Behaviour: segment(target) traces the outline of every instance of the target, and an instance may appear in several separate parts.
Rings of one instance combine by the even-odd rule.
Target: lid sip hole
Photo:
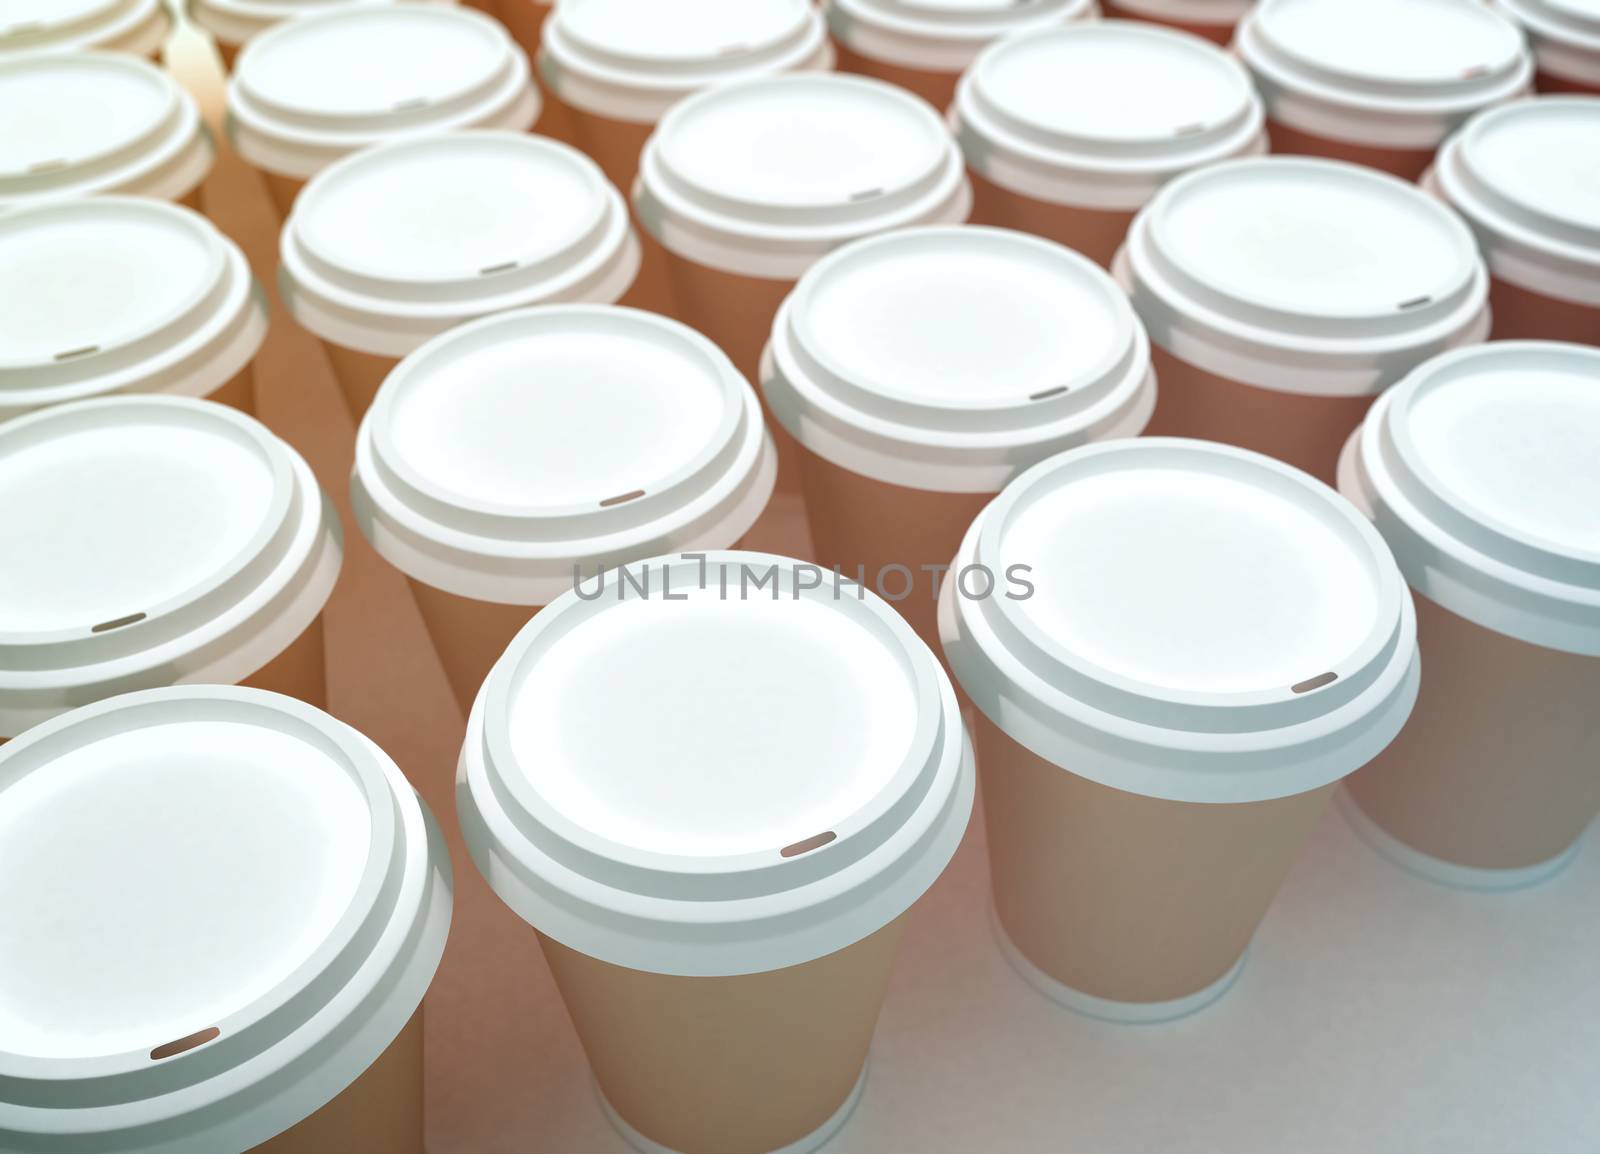
[[[27,172],[31,174],[66,168],[69,162],[66,158],[59,157],[38,162],[28,167]]]
[[[99,351],[99,345],[88,345],[56,353],[53,358],[56,363],[91,355]]]
[[[221,1032],[219,1027],[212,1026],[156,1047],[150,1051],[150,1060],[155,1061],[162,1061],[196,1048],[219,1037]]]
[[[851,194],[848,199],[851,203],[865,201],[883,195],[884,189],[880,187],[875,187],[868,189],[861,190]]]
[[[518,261],[512,260],[482,268],[478,271],[480,276],[487,276],[515,269],[518,265]]]
[[[106,621],[92,626],[90,632],[95,635],[133,624],[145,619],[147,615],[144,611],[119,618]]]
[[[834,831],[827,831],[783,847],[780,851],[780,856],[786,859],[796,857],[826,845],[836,840],[837,836]]]
[[[1330,671],[1299,682],[1290,687],[1293,694],[1303,694],[1330,684],[1338,679],[1338,673]]]
[[[1193,122],[1177,127],[1172,134],[1177,137],[1191,136],[1204,132],[1207,126],[1202,122]]]
[[[1030,395],[1027,399],[1030,401],[1038,401],[1065,394],[1069,391],[1069,386],[1064,385],[1043,390]]]
[[[644,496],[644,490],[640,489],[605,499],[599,502],[600,508],[608,508],[629,502]]]
[[[1419,307],[1428,304],[1433,298],[1429,295],[1423,295],[1399,303],[1398,310],[1403,311]]]
[[[407,99],[397,102],[392,107],[392,111],[399,112],[417,110],[427,107],[430,103],[429,98],[424,96]]]

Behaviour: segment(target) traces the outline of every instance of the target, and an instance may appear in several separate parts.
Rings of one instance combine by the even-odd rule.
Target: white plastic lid
[[[821,14],[806,0],[637,0],[564,0],[544,24],[539,68],[549,88],[563,103],[607,118],[645,124],[655,123],[672,104],[690,92],[735,79],[784,71],[832,68],[833,54]]]
[[[523,133],[475,131],[422,136],[363,151],[327,168],[300,193],[281,237],[280,287],[288,309],[302,325],[331,342],[373,354],[398,358],[461,321],[508,309],[549,302],[611,303],[628,290],[640,266],[640,249],[623,198],[590,158],[563,143]]]
[[[118,397],[59,406],[0,424],[0,507],[6,510],[6,563],[0,567],[0,735],[10,736],[67,709],[130,690],[185,683],[233,683],[248,677],[288,646],[319,615],[335,581],[342,553],[337,521],[302,457],[258,422],[224,405],[176,397]]]
[[[188,0],[191,19],[218,41],[236,47],[241,46],[258,34],[286,20],[329,11],[341,6],[357,3],[373,3],[379,0]],[[428,0],[434,3],[454,3],[456,0]]]
[[[1069,21],[1094,19],[1098,14],[1097,0],[824,0],[829,28],[840,43],[857,54],[912,69],[933,72],[958,73],[964,71],[986,46],[997,39],[1032,29]]]
[[[1340,487],[1375,520],[1410,583],[1420,594],[1483,627],[1547,648],[1600,657],[1600,415],[1600,349],[1552,342],[1496,342],[1433,359],[1379,399],[1340,461]]]
[[[0,212],[48,199],[113,191],[175,201],[194,190],[210,169],[213,151],[192,98],[166,72],[137,57],[117,53],[62,52],[0,60]]]
[[[1432,149],[1474,112],[1528,91],[1534,64],[1518,26],[1481,0],[1261,0],[1240,23],[1235,47],[1255,77],[1271,120],[1330,139],[1392,149]]]
[[[1551,297],[1600,307],[1600,180],[1595,159],[1600,156],[1600,97],[1540,97],[1491,110],[1475,118],[1441,150],[1429,182],[1472,226],[1491,272],[1496,276]]]
[[[1365,764],[1393,739],[1410,713],[1419,681],[1414,611],[1403,579],[1379,534],[1346,500],[1300,471],[1258,454],[1201,440],[1140,438],[1073,449],[1026,472],[980,514],[964,540],[952,572],[977,564],[998,575],[1024,565],[1032,595],[956,598],[948,581],[939,604],[941,635],[952,672],[977,708],[1020,744],[1074,774],[1125,791],[1185,802],[1236,803],[1299,794],[1335,781]]]
[[[43,50],[84,49],[94,48],[155,57],[173,25],[164,0],[7,0],[0,12],[0,58]]]
[[[819,257],[851,238],[914,224],[954,224],[966,220],[972,200],[962,158],[947,127],[930,105],[900,88],[871,79],[833,74],[799,73],[727,84],[690,96],[667,112],[644,149],[635,196],[641,222],[665,245],[688,259],[736,274],[794,280]]]
[[[141,198],[99,197],[58,200],[0,216],[0,352],[0,420],[56,403],[125,391],[204,396],[228,381],[253,359],[265,336],[268,315],[241,250],[206,219],[183,207]]]
[[[1165,181],[1183,171],[1228,158],[1265,152],[1264,113],[1247,72],[1236,59],[1211,42],[1161,26],[1119,20],[1081,23],[1005,39],[984,52],[960,83],[952,115],[957,137],[971,167],[995,183],[1036,199],[1125,212],[1141,207]]]
[[[945,868],[966,829],[975,780],[954,691],[934,656],[889,605],[847,581],[835,597],[831,574],[812,588],[803,563],[762,553],[720,552],[663,558],[609,572],[604,587],[564,595],[525,626],[490,675],[471,713],[456,788],[468,852],[502,900],[538,930],[594,958],[637,970],[691,976],[731,975],[783,968],[840,950],[887,924],[911,906]]]
[[[1500,9],[1517,20],[1529,37],[1540,71],[1563,79],[1600,88],[1600,0],[1496,0]]]
[[[997,492],[1018,472],[1057,452],[1095,439],[1138,435],[1149,419],[1157,395],[1147,339],[1124,294],[1104,270],[1063,246],[1018,232],[969,225],[900,230],[852,243],[812,266],[777,314],[761,382],[772,416],[811,451],[847,469],[892,484],[938,491]]]
[[[1135,220],[1113,267],[1156,345],[1197,368],[1258,387],[1318,395],[1375,394],[1431,355],[1488,336],[1487,276],[1471,233],[1453,212],[1415,186],[1374,170],[1333,161],[1271,157],[1227,162],[1187,174],[1167,184]]]
[[[308,178],[333,161],[370,144],[414,134],[464,128],[485,128],[524,132],[532,127],[540,108],[526,57],[498,22],[472,9],[433,4],[351,4],[284,22],[251,40],[238,58],[228,89],[227,132],[242,157],[259,169],[293,178]]]
[[[776,458],[753,390],[718,349],[692,329],[653,313],[605,306],[551,306],[506,313],[455,329],[407,357],[385,382],[360,427],[351,488],[357,524],[382,556],[417,581],[461,596],[499,603],[546,605],[598,569],[677,549],[724,549],[739,540],[764,509],[775,482]]]
[[[356,1080],[400,1032],[418,1006],[441,957],[451,913],[451,869],[440,831],[392,760],[353,729],[294,699],[245,688],[206,686],[154,690],[117,697],[45,723],[0,749],[0,869],[16,883],[0,888],[0,917],[8,944],[0,957],[0,1143],[5,1149],[239,1154],[296,1125]]]

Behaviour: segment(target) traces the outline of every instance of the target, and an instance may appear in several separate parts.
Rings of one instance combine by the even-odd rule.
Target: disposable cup
[[[192,97],[166,73],[147,61],[125,54],[68,50],[0,60],[0,213],[46,201],[102,193],[130,194],[177,202],[199,210],[199,189],[212,164],[213,150]]]
[[[0,958],[0,1020],[5,1023],[0,1090],[0,1142],[6,1149],[138,1154],[191,1150],[220,1154],[324,1154],[336,1150],[423,1154],[422,998],[440,960],[451,915],[451,869],[440,830],[393,761],[362,735],[315,708],[275,694],[224,686],[185,686],[124,694],[43,723],[0,750],[0,861],[8,876],[32,879],[0,894],[0,915],[14,937]]]
[[[0,15],[0,60],[45,51],[96,49],[126,53],[157,60],[172,27],[172,19],[164,0],[10,0]]]
[[[1264,100],[1274,152],[1316,156],[1367,165],[1413,181],[1421,175],[1446,137],[1477,111],[1521,97],[1531,90],[1534,62],[1519,28],[1490,4],[1469,0],[1261,0],[1240,23],[1235,48],[1252,74]]]
[[[209,398],[250,413],[255,390],[251,366],[268,328],[265,304],[241,250],[199,214],[179,206],[141,198],[106,196],[48,201],[0,215],[0,422],[52,405],[113,394],[148,393]]]
[[[1584,97],[1543,97],[1484,112],[1443,147],[1437,165],[1424,177],[1423,185],[1461,213],[1475,234],[1489,270],[1494,336],[1498,339],[1534,339],[1600,343],[1600,200],[1595,195],[1591,161],[1600,153],[1600,99]]]
[[[397,362],[431,338],[469,319],[537,304],[563,302],[612,303],[630,294],[640,264],[639,246],[623,198],[588,157],[558,142],[520,133],[477,131],[422,136],[363,151],[332,166],[313,180],[286,223],[281,239],[280,292],[295,321],[321,339],[353,415],[359,419]]]
[[[432,3],[353,4],[283,22],[252,39],[238,58],[227,92],[227,132],[238,154],[262,173],[279,212],[286,217],[305,182],[335,161],[372,144],[428,133],[470,128],[526,132],[537,119],[540,103],[526,57],[497,21],[472,9]]]
[[[940,622],[947,661],[974,708],[998,936],[1002,950],[1024,978],[1049,997],[1082,1013],[1117,1021],[1152,1022],[1196,1011],[1223,993],[1238,975],[1252,937],[1338,781],[1377,755],[1398,733],[1416,697],[1419,668],[1411,597],[1382,539],[1350,504],[1306,474],[1260,455],[1209,442],[1141,437],[1070,450],[1023,473],[982,513],[967,535],[956,562],[1005,573],[1022,566],[1028,588],[986,599],[941,595]]]
[[[1233,41],[1236,24],[1250,9],[1252,0],[1100,0],[1105,17],[1116,19],[1129,19],[1159,24],[1197,35],[1220,45],[1228,45]]]
[[[665,557],[615,570],[585,595],[570,590],[535,617],[499,660],[473,707],[457,779],[458,809],[470,855],[503,901],[537,931],[613,1123],[639,1150],[729,1154],[814,1151],[843,1125],[861,1090],[870,1040],[905,915],[947,865],[966,827],[973,800],[972,763],[953,689],[934,657],[890,607],[867,591],[812,582],[803,563],[763,553],[716,552]]]
[[[871,587],[894,605],[929,646],[938,650],[937,593],[946,580],[982,595],[980,575],[944,572],[975,516],[1017,473],[1062,450],[1097,440],[1138,435],[1156,403],[1147,339],[1124,294],[1105,271],[1059,245],[1020,233],[968,226],[905,229],[852,243],[814,264],[779,311],[764,361],[761,385],[773,417],[795,438],[815,561]]]
[[[455,329],[406,358],[383,386],[359,430],[351,492],[357,524],[382,556],[409,578],[430,635],[465,714],[500,654],[533,615],[569,589],[599,580],[600,570],[669,550],[724,549],[741,539],[762,514],[771,492],[776,462],[753,389],[710,342],[678,323],[643,311],[601,306],[549,306],[504,314]]]
[[[838,47],[839,70],[879,79],[911,91],[942,111],[954,100],[958,80],[987,46],[1005,37],[1069,22],[1093,20],[1100,13],[1095,0],[1016,0],[1006,5],[987,0],[962,0],[930,4],[916,0],[825,0],[823,5],[829,28]]]
[[[1261,104],[1242,65],[1212,44],[1170,29],[1124,21],[1094,21],[1010,37],[986,50],[963,78],[949,116],[973,180],[975,222],[1032,232],[1065,245],[1108,267],[1136,212],[1171,178],[1203,165],[1267,152]]]
[[[1600,95],[1600,6],[1592,0],[1494,0],[1500,10],[1518,23],[1529,41],[1536,63],[1535,86],[1543,92]]]
[[[231,71],[244,45],[256,36],[285,21],[323,12],[356,3],[386,2],[386,0],[188,0],[188,14],[194,25],[211,36],[227,70]],[[434,3],[454,3],[456,0],[425,0]]]
[[[1380,399],[1341,461],[1340,487],[1366,512],[1389,543],[1415,593],[1427,676],[1412,719],[1390,750],[1347,781],[1348,813],[1374,846],[1400,864],[1435,881],[1478,889],[1510,889],[1544,880],[1569,862],[1586,827],[1600,814],[1600,777],[1595,774],[1593,706],[1600,691],[1600,557],[1595,549],[1594,510],[1600,506],[1600,472],[1593,449],[1600,432],[1600,350],[1567,343],[1504,341],[1436,358]]]
[[[343,544],[335,515],[301,456],[254,420],[226,406],[185,398],[132,395],[57,406],[0,424],[0,506],[7,510],[7,563],[0,567],[0,735],[12,737],[65,711],[132,690],[199,683],[253,683],[321,705],[325,702],[320,616],[339,572]]]
[[[1268,157],[1228,162],[1193,172],[1166,185],[1137,217],[1112,267],[1149,332],[1162,392],[1148,432],[1221,441],[1273,455],[1331,484],[1341,446],[1380,392],[1437,352],[1487,339],[1487,276],[1470,232],[1457,216],[1413,185],[1369,169],[1318,159]]]
[[[893,85],[863,78],[809,72],[731,83],[699,93],[675,105],[661,120],[645,149],[634,194],[638,219],[662,247],[677,316],[712,339],[748,379],[758,379],[760,357],[778,308],[803,272],[826,253],[853,239],[903,226],[963,223],[971,210],[971,191],[955,141],[933,107]],[[780,498],[798,499],[799,483],[792,440],[778,432]]]

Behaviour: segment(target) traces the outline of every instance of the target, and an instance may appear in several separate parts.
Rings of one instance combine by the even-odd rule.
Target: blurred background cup
[[[1122,292],[1107,273],[1076,253],[1030,235],[996,229],[948,226],[901,230],[855,242],[814,264],[779,311],[763,365],[762,387],[769,409],[795,438],[815,561],[858,579],[886,598],[937,651],[936,595],[939,585],[961,575],[944,572],[974,517],[1016,474],[1056,452],[1095,440],[1138,435],[1156,403],[1147,337]]]
[[[192,97],[164,71],[145,60],[125,54],[73,51],[0,59],[0,213],[45,201],[101,193],[136,195],[176,202],[200,210],[200,186],[212,165],[214,150]]]
[[[240,56],[228,85],[226,130],[238,155],[261,172],[280,214],[286,216],[304,183],[333,162],[365,146],[421,133],[473,128],[526,132],[537,119],[540,104],[526,57],[497,21],[472,9],[435,4],[352,4],[285,22],[254,38]]]
[[[372,3],[376,0],[187,0],[189,19],[211,37],[227,70],[233,68],[244,45],[256,36],[285,21],[329,11],[337,7],[360,3]],[[434,3],[453,3],[455,0],[428,0]]]
[[[772,488],[776,462],[753,389],[709,341],[676,322],[640,310],[564,305],[508,313],[459,328],[416,351],[387,380],[359,430],[352,490],[356,523],[383,557],[405,574],[464,714],[492,666],[532,614],[576,585],[595,586],[601,569],[666,551],[723,549],[741,540],[762,515]]]
[[[949,667],[972,702],[999,941],[1013,966],[1042,993],[1080,1012],[1120,1022],[1159,1021],[1195,1011],[1222,994],[1238,974],[1250,941],[1339,779],[1366,763],[1394,738],[1412,707],[1419,681],[1415,623],[1409,592],[1382,539],[1349,503],[1305,474],[1259,455],[1200,441],[1140,438],[1073,449],[1024,472],[975,521],[955,562],[1000,572],[1025,564],[1032,594],[971,598],[947,583],[941,596],[940,625]]]
[[[834,55],[820,15],[808,0],[680,0],[666,5],[654,0],[563,0],[544,27],[538,70],[549,91],[568,108],[575,143],[598,162],[614,184],[630,193],[644,144],[667,109],[687,95],[719,83],[777,72],[831,69]]]
[[[1474,113],[1529,93],[1534,63],[1518,27],[1483,0],[1261,0],[1240,23],[1235,49],[1250,70],[1265,101],[1273,150],[1361,163],[1413,181],[1420,176],[1445,138]]]
[[[1169,182],[1136,219],[1113,268],[1148,330],[1161,391],[1150,434],[1199,437],[1265,452],[1331,483],[1343,443],[1378,393],[1434,354],[1488,337],[1487,276],[1470,232],[1456,215],[1414,186],[1370,169],[1326,160],[1271,157],[1225,162]]]
[[[842,244],[866,235],[912,225],[963,223],[971,210],[971,192],[958,149],[946,126],[929,104],[893,86],[865,78],[818,74],[791,74],[723,85],[683,100],[664,116],[645,149],[634,197],[640,222],[663,247],[677,315],[723,349],[746,379],[758,379],[760,357],[779,305],[811,263]],[[792,440],[778,431],[779,497],[798,502],[799,485]]]
[[[343,544],[336,517],[301,456],[257,422],[231,408],[190,398],[129,396],[57,406],[0,424],[0,507],[7,511],[7,561],[0,569],[0,736],[11,737],[66,710],[130,690],[199,682],[248,685],[285,693],[322,707],[326,700],[322,613],[339,571]]]
[[[282,299],[298,323],[320,338],[353,415],[358,421],[399,359],[450,327],[484,315],[548,302],[609,303],[631,298],[641,258],[624,199],[591,160],[566,144],[522,133],[476,131],[421,136],[363,151],[319,173],[299,199],[282,232],[279,282]]]
[[[48,201],[0,215],[0,361],[0,422],[48,406],[112,394],[155,393],[208,398],[251,413],[255,394],[252,363],[266,335],[268,320],[264,301],[241,249],[197,213],[176,205],[141,198],[108,196]]]
[[[1102,0],[1101,6],[1106,17],[1116,19],[1123,18],[1160,24],[1199,36],[1221,45],[1228,45],[1233,39],[1236,25],[1250,9],[1252,0]]]
[[[1498,8],[1519,24],[1530,42],[1537,68],[1535,83],[1541,92],[1600,95],[1600,7],[1591,0],[1496,0]]]
[[[0,751],[0,870],[30,879],[0,893],[0,920],[14,937],[0,956],[0,1018],[4,1018],[6,1077],[0,1087],[0,1140],[13,1149],[202,1150],[223,1154],[324,1154],[341,1149],[423,1154],[422,999],[442,955],[451,915],[451,869],[441,832],[393,761],[360,734],[320,711],[276,694],[218,686],[189,686],[125,694],[44,723]]]
[[[1380,400],[1341,461],[1340,487],[1375,521],[1416,594],[1418,630],[1427,670],[1415,713],[1395,744],[1347,782],[1347,811],[1369,841],[1398,864],[1437,881],[1477,889],[1510,889],[1546,879],[1570,861],[1585,830],[1600,811],[1594,715],[1600,696],[1600,557],[1595,526],[1600,494],[1600,349],[1549,342],[1497,342],[1435,358]]]
[[[1267,152],[1261,103],[1243,66],[1219,48],[1181,32],[1127,21],[1094,21],[1016,35],[986,50],[963,79],[949,115],[974,185],[974,222],[1022,230],[1055,240],[1108,267],[1136,212],[1171,178],[1208,163]]]
[[[816,1149],[843,1125],[861,1093],[868,1050],[908,912],[948,864],[968,823],[973,797],[972,763],[952,687],[932,655],[890,608],[869,592],[813,584],[800,563],[764,553],[720,552],[662,558],[610,572],[592,600],[570,591],[534,618],[496,666],[473,708],[457,778],[458,809],[469,854],[503,901],[535,930],[613,1123],[639,1149],[721,1154]]]
[[[0,60],[36,52],[91,49],[128,53],[157,61],[174,23],[164,0],[9,0],[0,14]]]
[[[1490,110],[1475,118],[1445,146],[1422,184],[1460,212],[1476,235],[1489,269],[1494,336],[1499,339],[1563,340],[1600,344],[1600,199],[1594,175],[1596,157],[1600,155],[1600,97],[1541,97]]]
[[[1033,29],[1074,21],[1092,20],[1099,14],[1095,0],[1017,0],[1005,5],[986,0],[960,0],[931,4],[910,0],[825,0],[824,6],[829,28],[839,50],[839,70],[884,80],[911,91],[943,111],[952,103],[958,80],[985,47],[999,39]]]

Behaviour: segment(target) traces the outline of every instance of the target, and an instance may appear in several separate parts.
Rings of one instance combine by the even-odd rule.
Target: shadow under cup
[[[634,567],[652,591],[642,595],[612,572],[594,602],[568,594],[542,611],[497,664],[471,714],[457,788],[468,849],[502,899],[535,930],[615,1126],[639,1150],[725,1154],[816,1149],[841,1127],[860,1094],[871,1039],[908,911],[949,862],[971,814],[973,767],[952,688],[932,656],[883,602],[803,587],[789,558],[718,551],[701,558],[664,558]],[[748,570],[775,573],[774,593],[735,594]]]
[[[1080,1013],[1120,1022],[1157,1022],[1195,1012],[1221,995],[1237,976],[1248,946],[1337,783],[1389,744],[1409,714],[1419,682],[1414,620],[1404,584],[1380,539],[1349,504],[1302,473],[1253,453],[1200,441],[1138,437],[1070,450],[1021,475],[975,521],[956,561],[1000,569],[1027,562],[1034,596],[1009,601],[940,596],[940,625],[949,667],[973,705],[1000,948],[1023,977],[1043,994]]]

